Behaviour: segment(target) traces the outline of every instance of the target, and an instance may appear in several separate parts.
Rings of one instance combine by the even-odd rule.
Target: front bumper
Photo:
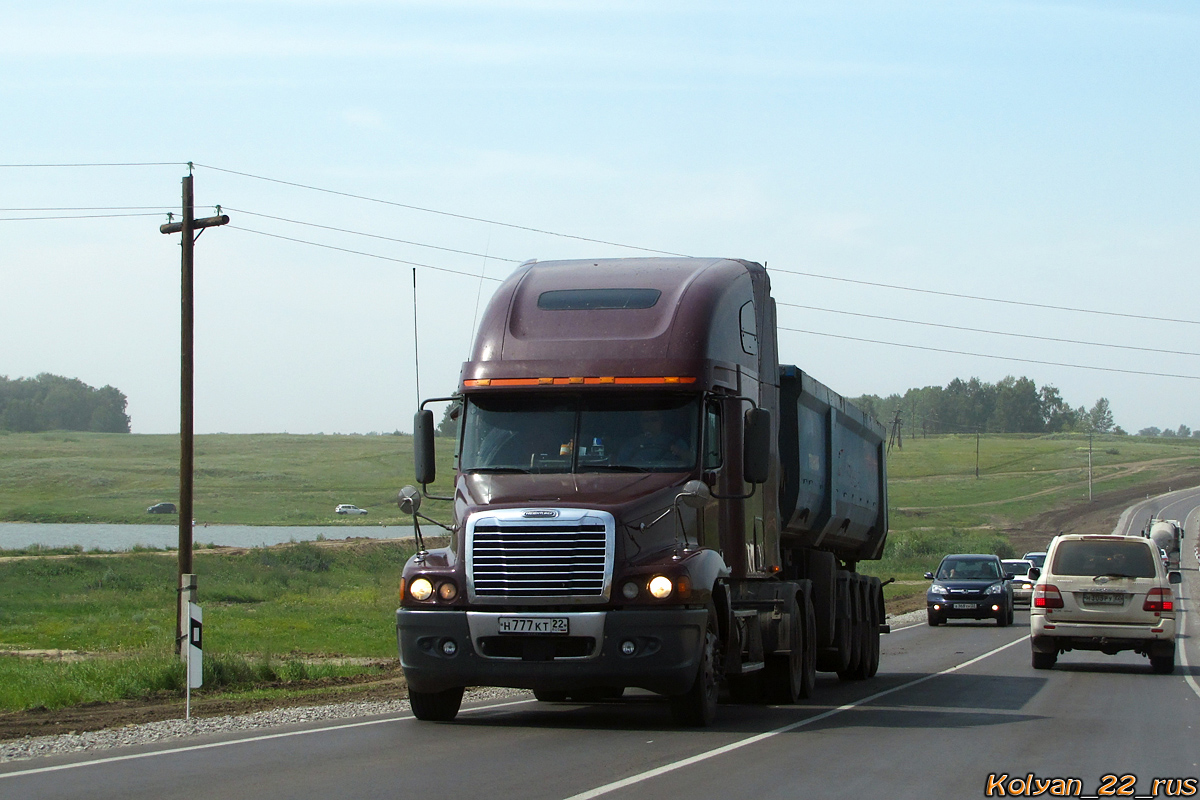
[[[1048,619],[1044,614],[1033,614],[1031,618],[1031,633],[1033,649],[1042,652],[1053,652],[1070,649],[1091,650],[1113,653],[1125,650],[1136,650],[1149,653],[1155,653],[1173,647],[1176,630],[1176,619],[1163,617],[1153,624],[1108,624],[1064,622],[1055,620],[1052,616]]]
[[[927,612],[932,615],[938,616],[944,619],[993,619],[1007,614],[1007,599],[1002,596],[990,596],[985,599],[949,599],[938,596],[935,598],[927,597]]]
[[[687,691],[695,680],[708,619],[708,609],[681,608],[587,612],[492,612],[397,609],[397,634],[400,659],[409,686],[417,691],[434,692],[461,686],[497,686],[555,691],[603,687],[637,687],[665,694],[679,694]],[[567,617],[569,624],[568,635],[499,633],[499,617]],[[632,655],[622,653],[622,643],[633,642],[635,649]]]

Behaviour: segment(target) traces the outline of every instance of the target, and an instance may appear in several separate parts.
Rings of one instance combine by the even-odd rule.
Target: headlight
[[[637,584],[633,582],[626,582],[622,588],[622,593],[625,598],[629,600],[632,600],[637,598],[639,591]]]
[[[985,594],[990,595],[1001,594],[1004,590],[1004,583],[994,583],[985,590]]]
[[[673,587],[671,580],[664,576],[659,575],[651,579],[648,588],[651,595],[657,599],[663,599],[667,597],[672,593]]]
[[[420,577],[413,580],[409,587],[409,593],[412,598],[419,601],[424,601],[429,599],[432,595],[433,591],[433,587],[431,583],[427,578]]]
[[[938,595],[947,595],[947,588],[940,584],[935,583],[930,586],[928,591],[933,594]]]
[[[438,586],[438,595],[441,600],[448,602],[454,600],[458,593],[457,586],[451,581],[445,581]]]

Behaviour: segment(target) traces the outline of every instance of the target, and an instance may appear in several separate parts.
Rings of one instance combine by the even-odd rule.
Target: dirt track
[[[1110,533],[1124,509],[1146,497],[1189,486],[1200,485],[1200,469],[1190,468],[1162,479],[1131,488],[1096,495],[1093,501],[1056,507],[1025,521],[1018,527],[1000,527],[1018,553],[1045,549],[1052,537],[1059,532]],[[97,704],[55,711],[39,710],[0,714],[0,740],[30,736],[87,731],[182,717],[184,700],[176,696],[163,696],[146,700]],[[395,699],[407,697],[406,683],[397,662],[382,664],[385,673],[361,680],[351,678],[295,682],[277,685],[291,690],[287,698],[244,700],[206,698],[202,692],[192,696],[192,714],[202,717],[249,713],[267,708],[321,704],[350,701]],[[924,597],[919,594],[889,603],[888,613],[900,613],[924,606]]]

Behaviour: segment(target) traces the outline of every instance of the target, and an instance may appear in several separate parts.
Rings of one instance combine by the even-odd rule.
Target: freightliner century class
[[[416,718],[445,721],[457,716],[465,686],[531,688],[538,700],[588,702],[618,697],[630,686],[666,695],[677,722],[699,727],[713,722],[723,689],[736,702],[795,702],[813,692],[816,671],[836,672],[844,680],[868,679],[877,672],[885,612],[880,580],[857,572],[858,562],[881,558],[888,527],[883,427],[875,420],[777,355],[776,311],[767,270],[757,263],[730,259],[642,258],[525,263],[506,279],[490,300],[454,397],[457,431],[449,545],[418,552],[404,567],[397,621],[399,653]],[[428,400],[415,417],[416,488],[404,487],[400,507],[414,514],[435,478],[433,414]]]

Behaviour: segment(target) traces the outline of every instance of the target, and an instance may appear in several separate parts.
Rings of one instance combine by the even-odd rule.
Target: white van
[[[1167,675],[1175,670],[1175,605],[1171,585],[1182,582],[1179,571],[1167,571],[1152,540],[1136,536],[1090,535],[1073,534],[1057,536],[1050,545],[1044,569],[1036,577],[1030,613],[1032,660],[1034,669],[1052,669],[1060,653],[1075,649],[1099,651],[1110,655],[1130,649],[1148,657],[1154,672]]]

